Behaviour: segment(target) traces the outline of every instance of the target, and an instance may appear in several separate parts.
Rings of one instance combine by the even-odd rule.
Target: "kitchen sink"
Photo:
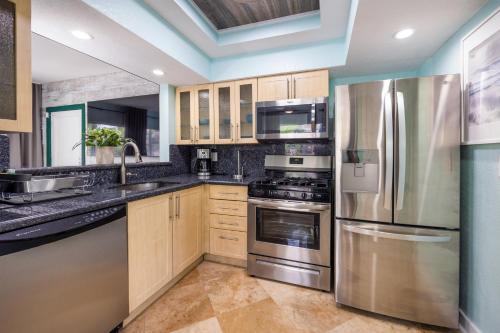
[[[115,189],[127,191],[144,191],[170,186],[180,184],[177,182],[170,182],[167,181],[163,182],[150,182],[138,183],[128,184],[118,185],[110,188]]]

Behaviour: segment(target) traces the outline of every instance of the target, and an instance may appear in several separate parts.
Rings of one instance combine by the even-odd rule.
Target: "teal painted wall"
[[[500,252],[500,144],[480,145],[462,146],[461,153],[461,224],[462,228],[461,249],[461,295],[460,300],[461,308],[465,314],[481,332],[489,333],[500,332],[500,262],[499,258]],[[461,72],[461,39],[493,12],[500,7],[500,0],[490,0],[476,15],[456,32],[440,49],[419,68],[418,75],[428,75]]]

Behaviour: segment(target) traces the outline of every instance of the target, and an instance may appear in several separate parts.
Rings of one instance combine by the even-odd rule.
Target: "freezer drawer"
[[[336,224],[335,283],[336,302],[343,304],[378,313],[408,320],[441,326],[458,328],[459,274],[459,232],[441,230],[405,227],[337,220]]]

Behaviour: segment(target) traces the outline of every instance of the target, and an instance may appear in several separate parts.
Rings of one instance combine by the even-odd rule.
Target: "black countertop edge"
[[[15,206],[0,204],[0,233],[6,232],[80,214],[150,197],[173,192],[205,184],[212,184],[246,186],[255,178],[248,177],[241,181],[235,180],[228,176],[213,176],[209,179],[199,179],[196,175],[190,174],[179,175],[156,179],[151,179],[147,181],[159,181],[178,182],[178,184],[145,191],[135,191],[129,192],[114,188],[117,184],[94,188],[92,194],[72,198],[49,201],[28,205]]]

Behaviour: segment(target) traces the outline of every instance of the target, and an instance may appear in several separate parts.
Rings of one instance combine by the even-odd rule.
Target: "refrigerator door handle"
[[[403,210],[403,205],[405,188],[406,172],[406,130],[405,113],[404,100],[404,96],[402,92],[396,92],[397,111],[398,127],[398,170],[397,185],[396,208],[398,210]]]
[[[388,91],[384,99],[384,109],[385,131],[386,140],[385,141],[385,177],[384,200],[384,209],[391,209],[392,205],[392,197],[393,175],[393,141],[393,134],[392,93]]]
[[[424,242],[433,243],[448,242],[451,240],[451,236],[433,235],[417,235],[413,234],[393,233],[371,229],[349,225],[344,225],[343,229],[349,232],[368,236],[389,239],[418,242]]]

